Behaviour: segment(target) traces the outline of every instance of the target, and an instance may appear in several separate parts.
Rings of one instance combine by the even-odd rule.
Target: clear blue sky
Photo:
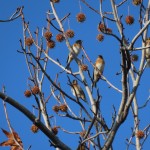
[[[113,84],[119,88],[121,88],[120,76],[116,76],[115,74],[120,71],[120,63],[119,44],[111,37],[106,37],[102,43],[100,43],[95,39],[98,33],[97,26],[100,21],[100,16],[90,10],[81,2],[82,12],[86,14],[86,20],[84,24],[76,22],[76,16],[80,11],[78,0],[66,0],[64,1],[60,0],[60,3],[56,5],[59,17],[64,17],[67,13],[71,12],[70,18],[64,22],[65,30],[68,26],[75,31],[75,37],[69,41],[72,44],[79,39],[83,40],[83,44],[86,51],[93,63],[99,54],[103,55],[106,63],[104,74]],[[25,62],[24,56],[16,51],[20,49],[19,39],[22,38],[22,24],[20,18],[13,22],[5,23],[0,23],[0,70],[0,89],[2,89],[2,85],[6,85],[6,93],[10,96],[18,101],[32,111],[32,104],[35,103],[33,98],[27,99],[24,96],[24,92],[28,87],[27,79],[29,75]],[[48,1],[36,0],[9,0],[6,2],[5,0],[1,0],[0,11],[0,20],[8,19],[18,6],[24,6],[24,12],[26,21],[29,21],[32,34],[35,30],[39,26],[41,36],[41,29],[46,26],[46,12],[51,9]],[[30,130],[32,123],[15,109],[7,104],[8,112],[13,128],[18,132],[23,142],[25,150],[32,144],[32,150],[38,150],[45,149],[43,150],[54,149],[50,147],[47,137],[43,135],[41,131],[34,135]],[[113,104],[118,109],[120,102],[121,95],[112,89],[109,89],[107,84],[103,81],[98,82],[101,96],[102,94],[101,110],[106,118],[106,121],[110,126],[111,122],[111,117],[113,110]],[[130,113],[125,124],[121,126],[121,127],[115,138],[114,145],[114,150],[122,149],[126,149],[125,139],[131,137],[131,128],[133,124],[132,114],[130,110]],[[120,14],[124,14],[122,19],[124,20],[126,15],[131,14],[136,18],[133,26],[124,26],[126,31],[126,36],[130,42],[139,29],[138,18],[139,7],[131,6],[128,12],[128,6],[132,2],[128,2],[126,6],[119,8]],[[149,78],[150,74],[150,69],[146,69],[142,77],[137,96],[138,102],[140,106],[145,102],[149,95],[150,82]],[[64,43],[57,43],[56,47],[52,50],[50,52],[51,57],[59,59],[64,65],[68,54],[68,50]],[[57,120],[53,119],[52,122],[53,125],[61,126],[70,131],[80,131],[81,129],[78,123],[75,123],[66,119]],[[141,130],[150,123],[149,112],[150,114],[149,103],[147,107],[139,111],[140,115],[140,124]],[[65,135],[60,131],[58,135],[60,139],[73,148],[74,150],[78,143],[78,135],[74,138],[70,135]],[[3,109],[2,103],[0,100],[0,128],[8,129]],[[54,78],[59,68],[50,63],[48,67],[48,72],[54,80]],[[52,106],[57,103],[53,100],[48,105],[48,111],[50,115],[53,115]],[[115,25],[108,21],[107,24],[109,28],[112,28],[113,32],[119,35]],[[94,2],[89,1],[94,8],[98,10],[99,8],[99,0],[93,1]],[[111,10],[109,2],[104,1],[104,10],[112,11]],[[61,84],[69,94],[72,93],[68,89],[67,80]],[[45,82],[45,87],[44,91],[48,96],[49,90],[49,84]],[[150,139],[148,138],[143,149],[148,149],[150,145]],[[0,130],[0,142],[4,141],[6,138]],[[72,61],[72,65],[74,72],[77,69],[76,64]],[[54,36],[58,33],[51,26],[51,30],[54,34]],[[140,40],[137,41],[136,46],[141,46]],[[74,104],[70,102],[70,106],[75,110]],[[60,83],[64,78],[64,76],[60,77]],[[4,148],[0,147],[3,150],[7,150],[10,148]],[[140,58],[140,52],[137,53]],[[77,128],[73,129],[75,124]],[[138,61],[136,66],[139,65]],[[134,147],[130,148],[134,150]],[[90,70],[92,71],[92,66]],[[81,55],[79,55],[80,59]]]

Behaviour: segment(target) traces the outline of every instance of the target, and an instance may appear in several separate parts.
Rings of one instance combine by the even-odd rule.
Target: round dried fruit
[[[97,38],[97,40],[101,42],[102,41],[104,40],[104,35],[100,34],[98,34],[96,38]]]
[[[127,24],[131,25],[132,24],[134,23],[134,18],[133,17],[129,15],[130,16],[127,16],[125,20]]]
[[[145,134],[144,133],[142,130],[138,130],[140,131],[137,131],[136,135],[139,139],[143,138]]]
[[[87,19],[86,18],[85,14],[81,13],[79,13],[79,15],[78,13],[76,17],[78,22],[83,22]]]
[[[26,97],[30,97],[32,94],[30,90],[26,90],[24,93],[24,94]]]
[[[44,33],[44,36],[48,42],[51,38],[52,36],[52,33],[48,31]]]
[[[63,34],[58,34],[56,35],[56,39],[59,43],[60,42],[64,41],[64,37]]]
[[[58,132],[58,127],[56,126],[55,125],[52,129],[52,131],[56,136]]]
[[[105,32],[103,31],[107,28],[106,27],[103,23],[99,23],[98,27],[98,31]]]
[[[67,112],[68,107],[67,106],[66,104],[63,104],[59,106],[59,109],[63,112]]]
[[[85,130],[81,132],[80,131],[80,136],[83,137],[85,136],[86,132],[86,130]]]
[[[106,32],[110,34],[112,33],[112,29],[108,28],[106,28]]]
[[[34,86],[31,90],[33,94],[37,94],[41,91],[40,90],[38,86]]]
[[[142,0],[133,0],[133,4],[136,5],[136,6],[141,4]]]
[[[69,29],[69,30],[66,31],[66,36],[69,38],[73,38],[74,36],[74,31]]]
[[[59,3],[61,1],[59,0],[50,0],[54,3]]]
[[[47,43],[48,48],[52,48],[51,49],[55,47],[55,41],[51,40],[50,39]]]
[[[35,125],[34,124],[31,126],[31,130],[33,133],[37,133],[39,128]]]
[[[88,66],[84,64],[81,65],[81,70],[83,71],[87,71],[88,70]]]
[[[28,46],[32,46],[33,42],[33,39],[29,37],[30,38],[26,38],[25,41],[25,45]]]
[[[55,105],[55,107],[54,105],[52,109],[57,113],[58,112],[59,112],[60,109],[59,106]]]

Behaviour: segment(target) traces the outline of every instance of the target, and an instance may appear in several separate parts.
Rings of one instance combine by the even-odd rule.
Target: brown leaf
[[[12,146],[10,150],[23,150],[18,146]]]
[[[1,129],[3,132],[8,138],[12,138],[12,134],[1,128]]]
[[[12,146],[14,143],[14,141],[13,141],[9,139],[10,140],[5,141],[1,143],[0,142],[0,146]]]
[[[3,133],[8,137],[8,140],[1,143],[0,142],[0,146],[11,146],[11,149],[9,150],[22,150],[20,147],[21,145],[22,148],[23,146],[22,142],[19,136],[16,132],[13,131],[13,133],[7,131],[3,129],[2,128]],[[20,146],[19,147],[18,144],[19,143]]]

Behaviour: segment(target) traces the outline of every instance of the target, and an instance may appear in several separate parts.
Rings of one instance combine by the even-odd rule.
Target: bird
[[[84,92],[78,83],[78,81],[77,80],[73,80],[71,86],[71,90],[73,95],[77,97],[82,99],[83,101],[87,103],[86,97]]]
[[[96,87],[96,83],[98,82],[100,78],[103,73],[105,64],[105,62],[102,55],[98,55],[98,59],[97,57],[96,61],[94,65],[93,78],[93,83],[92,87]]]
[[[72,46],[72,48],[74,52],[74,53],[77,57],[80,52],[82,47],[82,40],[77,40]],[[68,67],[69,67],[71,62],[73,59],[73,57],[72,52],[70,52],[67,58],[67,66],[64,68],[68,69]]]
[[[145,56],[147,63],[147,67],[149,67],[150,69],[150,48],[146,48],[145,52]],[[150,46],[150,39],[147,39],[146,42],[146,46]]]

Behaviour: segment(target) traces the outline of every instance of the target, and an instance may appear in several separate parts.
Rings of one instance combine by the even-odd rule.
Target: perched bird
[[[73,45],[72,48],[74,52],[74,53],[77,57],[80,52],[82,47],[82,41],[81,40],[77,40]],[[71,52],[70,52],[67,59],[67,64],[66,68],[68,68],[70,64],[73,59],[73,56]]]
[[[93,78],[93,83],[92,87],[96,87],[96,83],[98,82],[100,78],[103,73],[105,64],[105,62],[102,56],[103,55],[99,55],[97,59],[96,60],[95,64],[94,65]]]
[[[79,97],[77,98],[81,98],[83,101],[87,102],[86,97],[84,92],[78,83],[78,81],[77,80],[73,80],[71,90],[73,95]]]
[[[150,48],[146,48],[145,52],[145,56],[147,63],[147,67],[150,67]],[[147,39],[146,42],[146,46],[150,46],[150,39]]]

